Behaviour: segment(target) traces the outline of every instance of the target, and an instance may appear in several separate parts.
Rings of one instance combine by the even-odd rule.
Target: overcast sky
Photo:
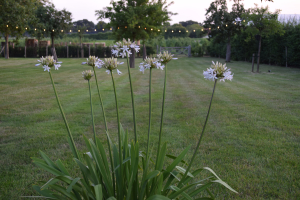
[[[61,9],[65,8],[72,13],[73,21],[75,21],[83,19],[87,19],[94,22],[96,24],[98,20],[95,14],[95,10],[100,10],[109,5],[111,0],[52,0],[57,9]],[[213,0],[173,0],[174,4],[169,7],[169,10],[178,14],[172,17],[171,25],[180,21],[194,20],[192,21],[203,22],[205,19],[205,11]],[[260,6],[264,6],[268,5],[271,11],[275,11],[277,9],[281,9],[281,14],[300,14],[299,7],[300,9],[300,0],[274,0],[274,2],[267,2],[259,0],[244,0],[243,2],[246,8],[254,7],[254,3],[256,3]],[[228,7],[231,9],[232,1],[228,1]],[[171,0],[166,1],[171,2]]]

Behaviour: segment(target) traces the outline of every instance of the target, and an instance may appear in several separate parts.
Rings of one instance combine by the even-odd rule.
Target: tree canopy
[[[164,23],[170,20],[170,16],[174,14],[174,13],[168,11],[168,6],[174,2],[167,4],[166,0],[121,0],[117,1],[111,1],[111,6],[106,7],[102,10],[97,10],[96,14],[100,20],[106,18],[111,20],[107,25],[107,28],[113,27],[113,32],[116,40],[120,40],[123,38],[129,38],[132,40],[144,40],[153,37],[160,34],[163,23]]]
[[[0,32],[4,35],[6,42],[6,50],[5,57],[9,59],[8,42],[8,36],[14,36],[19,37],[27,30],[29,26],[28,25],[31,21],[35,19],[35,12],[37,5],[39,2],[39,0],[1,0],[0,7]]]

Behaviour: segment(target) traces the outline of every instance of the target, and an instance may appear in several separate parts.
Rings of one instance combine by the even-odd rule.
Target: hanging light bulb
[[[127,28],[127,26],[124,27]]]
[[[45,33],[45,28],[44,31]]]
[[[54,28],[53,31],[54,33]]]
[[[140,28],[140,26],[137,27]]]
[[[192,31],[195,32],[195,30]]]
[[[151,28],[151,31],[153,31],[153,28]]]
[[[219,25],[218,28],[219,30]]]
[[[203,31],[203,29],[200,30]]]
[[[179,30],[179,34],[181,31],[182,30]]]
[[[72,30],[69,31],[72,32]]]
[[[88,32],[88,30],[85,31]]]
[[[105,30],[103,29],[102,29],[103,31]],[[96,29],[95,28],[95,30],[96,30]]]
[[[164,31],[167,32],[167,30]]]
[[[7,27],[9,26],[7,25],[6,25]]]
[[[36,32],[36,27],[35,30]]]
[[[27,30],[27,26],[25,29]]]
[[[145,29],[146,31],[146,28]]]
[[[112,30],[112,28],[109,29]]]
[[[96,29],[95,30],[96,32]]]
[[[119,30],[119,27],[118,28]]]
[[[159,32],[160,32],[159,28],[158,31]]]
[[[80,32],[80,30],[77,31]]]
[[[228,26],[226,23],[226,28]]]
[[[185,31],[188,32],[188,30]]]
[[[60,31],[63,32],[63,30]]]
[[[15,28],[18,29],[18,27]]]

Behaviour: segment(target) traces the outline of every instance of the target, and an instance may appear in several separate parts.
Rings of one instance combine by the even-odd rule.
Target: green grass
[[[227,64],[234,74],[233,82],[218,83],[206,131],[193,168],[208,166],[214,170],[222,179],[240,193],[236,195],[218,184],[212,187],[217,199],[300,199],[300,153],[299,149],[300,139],[300,94],[299,90],[300,80],[300,69],[261,65],[261,73],[251,73],[251,64],[243,62],[233,62]],[[31,186],[41,180],[50,180],[51,175],[32,164],[30,157],[39,157],[38,150],[42,150],[54,160],[60,158],[72,172],[72,176],[79,176],[79,170],[72,159],[70,150],[66,140],[67,133],[55,99],[49,76],[41,67],[35,67],[36,59],[23,59],[11,58],[7,60],[0,58],[0,65],[0,180],[0,199],[17,199],[21,196],[36,195]],[[210,66],[211,60],[217,58],[181,58],[168,64],[168,76],[163,136],[163,141],[168,141],[168,153],[178,155],[187,145],[192,144],[192,148],[186,160],[190,160],[205,119],[214,82],[204,80],[202,73]],[[53,71],[53,76],[59,96],[76,143],[81,153],[86,150],[82,136],[84,134],[91,138],[93,134],[90,114],[88,84],[81,76],[82,71],[91,68],[79,64],[85,59],[60,59],[63,63],[60,71]],[[144,74],[139,73],[138,64],[142,60],[136,59],[136,69],[131,70],[132,74],[136,104],[138,139],[144,151],[146,147],[148,113],[148,84],[149,70]],[[116,78],[121,122],[133,138],[133,128],[130,92],[126,64],[119,68],[124,73]],[[97,74],[106,111],[108,124],[113,140],[117,141],[117,126],[113,90],[110,76],[100,69]],[[151,139],[154,153],[157,149],[164,71],[153,70],[152,132]],[[98,99],[95,81],[91,81],[97,134],[104,142],[105,136],[101,110]]]

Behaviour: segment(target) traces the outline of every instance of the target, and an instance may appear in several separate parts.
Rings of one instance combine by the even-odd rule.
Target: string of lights
[[[215,30],[219,30],[220,28],[220,26],[215,27],[217,28],[209,28],[201,29],[202,32],[206,30],[210,30],[208,31]],[[160,29],[156,29],[156,30],[152,28],[149,29],[152,31],[156,31],[160,32],[161,31]],[[84,31],[86,32],[93,32],[93,31],[87,29],[87,30]],[[103,32],[108,29],[101,29]],[[177,31],[171,30],[172,34],[173,33]],[[70,29],[69,31],[70,33],[74,31]],[[60,30],[62,33],[66,31],[64,30]],[[97,29],[94,29],[94,32],[98,32],[97,31]],[[25,27],[26,30],[29,30],[29,28]],[[78,32],[81,32],[80,28],[79,30],[78,28]],[[167,28],[166,30],[165,28],[165,32],[168,32]],[[177,32],[181,33],[182,31],[180,30]],[[228,27],[228,24],[226,24],[225,27]],[[6,25],[7,29],[9,26],[10,25]],[[17,29],[20,27],[16,26],[16,30]],[[127,29],[127,26],[124,26],[125,29]],[[37,28],[34,28],[35,31],[37,31]],[[46,29],[43,29],[44,32],[46,32]],[[147,27],[143,28],[146,30],[147,30]],[[55,32],[54,28],[52,31],[53,32]],[[193,31],[194,32],[196,32],[195,28]],[[138,26],[138,28],[141,28],[141,26]],[[120,29],[120,27],[117,27],[117,29]],[[111,27],[109,30],[111,31],[112,29]],[[234,22],[235,25],[238,23]],[[187,29],[186,32],[189,32]],[[245,22],[245,20],[242,21]]]

